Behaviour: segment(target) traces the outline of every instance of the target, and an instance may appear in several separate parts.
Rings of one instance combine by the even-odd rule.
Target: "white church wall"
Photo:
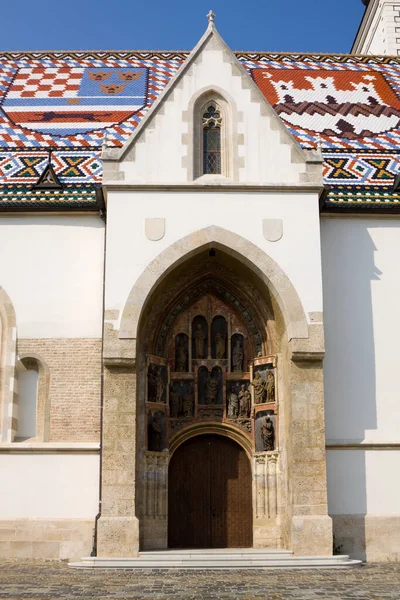
[[[322,218],[321,229],[326,357],[324,364],[326,437],[327,441],[328,509],[332,517],[335,542],[340,551],[364,560],[375,561],[399,560],[400,510],[400,483],[395,474],[400,470],[400,409],[397,396],[398,382],[398,344],[400,325],[397,315],[400,296],[400,272],[398,268],[398,258],[400,251],[400,220],[385,218]]]
[[[95,454],[65,453],[42,454],[38,452],[10,454],[6,452],[0,452],[0,471],[5,484],[4,493],[0,494],[0,519],[93,519],[98,511],[99,475],[99,456]]]
[[[384,516],[400,515],[400,483],[398,478],[392,475],[400,471],[400,452],[389,450],[360,450],[328,450],[327,457],[328,499],[329,515],[362,515],[366,514]]]
[[[13,303],[16,313],[18,334],[19,338],[100,338],[102,334],[102,290],[103,268],[104,224],[98,216],[81,215],[77,216],[39,216],[22,216],[1,216],[0,221],[0,284],[7,292]]]
[[[113,191],[108,194],[106,287],[106,309],[122,311],[134,283],[151,261],[174,242],[200,229],[213,225],[221,227],[239,235],[257,245],[279,264],[297,290],[306,312],[322,311],[319,217],[317,194],[298,193],[202,192],[200,196],[197,192],[129,192]],[[283,220],[283,236],[278,242],[269,242],[263,237],[262,218]],[[150,241],[145,234],[145,219],[153,217],[165,218],[165,235],[159,241]]]
[[[398,341],[400,337],[400,320],[397,316],[400,299],[400,271],[398,265],[398,258],[400,254],[400,219],[323,218],[321,227],[326,357],[324,363],[326,426],[327,442],[344,440],[378,442],[400,442],[400,407],[397,396],[398,382]]]

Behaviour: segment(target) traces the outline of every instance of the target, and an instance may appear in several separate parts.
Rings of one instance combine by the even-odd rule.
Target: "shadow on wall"
[[[377,429],[376,373],[371,281],[381,279],[382,273],[375,265],[373,253],[377,250],[368,230],[368,223],[364,220],[325,219],[322,223],[322,254],[326,355],[324,366],[326,437],[328,446],[347,442],[358,443],[364,440],[366,430]],[[356,450],[346,451],[333,449],[327,453],[328,480],[328,501],[329,513],[333,519],[336,551],[353,555],[366,560],[365,516],[367,512],[367,490],[365,452]]]

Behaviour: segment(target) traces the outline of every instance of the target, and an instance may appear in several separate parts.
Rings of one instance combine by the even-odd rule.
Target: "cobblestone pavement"
[[[400,564],[368,565],[352,570],[318,570],[280,571],[258,570],[220,571],[181,571],[177,570],[155,571],[104,570],[100,571],[69,569],[66,563],[13,561],[0,561],[0,599],[14,600],[35,598],[41,600],[104,599],[148,599],[157,600],[169,598],[178,600],[207,599],[274,600],[400,600]]]

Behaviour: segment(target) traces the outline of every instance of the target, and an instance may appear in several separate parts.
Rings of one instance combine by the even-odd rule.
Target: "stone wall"
[[[50,376],[49,396],[50,414],[50,434],[49,441],[94,442],[99,442],[100,420],[101,366],[101,339],[81,338],[69,339],[18,339],[18,355],[27,357],[31,354],[38,356],[46,363]]]
[[[0,558],[50,559],[79,559],[83,556],[89,556],[93,547],[94,519],[15,519],[13,520],[0,520]]]

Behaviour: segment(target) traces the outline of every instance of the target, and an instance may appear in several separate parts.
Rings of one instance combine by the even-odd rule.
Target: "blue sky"
[[[216,24],[221,35],[233,50],[325,52],[349,52],[364,10],[361,0],[243,0],[158,0],[135,2],[131,0],[13,0],[1,2],[0,25],[1,29],[0,50],[115,49],[172,49],[191,50],[207,26],[205,15],[211,7],[217,15]]]

